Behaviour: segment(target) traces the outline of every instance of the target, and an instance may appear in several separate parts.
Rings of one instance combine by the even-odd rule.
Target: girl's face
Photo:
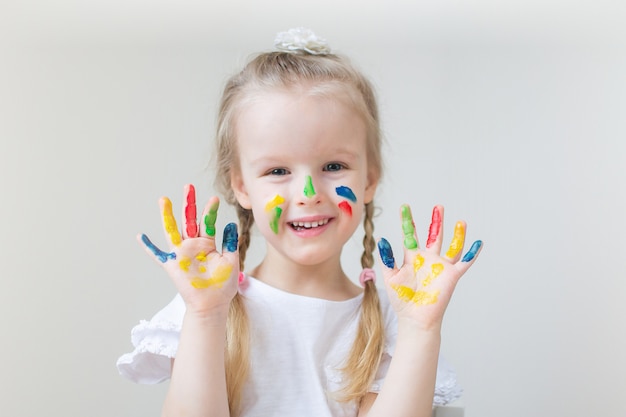
[[[341,249],[361,222],[365,203],[373,200],[378,178],[368,169],[366,149],[366,126],[360,116],[345,101],[310,95],[292,90],[264,93],[241,111],[237,120],[236,133],[240,169],[233,173],[231,182],[239,203],[245,208],[252,210],[257,225],[269,244],[268,255],[275,253],[292,262],[302,265],[316,265],[329,261],[339,261]]]

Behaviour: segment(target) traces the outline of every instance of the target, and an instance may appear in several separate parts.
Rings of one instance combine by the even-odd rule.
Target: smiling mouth
[[[330,219],[325,219],[323,220],[316,221],[310,222],[290,222],[289,225],[295,230],[307,230],[312,229],[323,226],[329,223]]]

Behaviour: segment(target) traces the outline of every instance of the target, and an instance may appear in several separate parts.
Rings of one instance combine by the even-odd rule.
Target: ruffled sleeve
[[[156,384],[168,379],[171,374],[171,358],[175,357],[178,347],[180,332],[185,311],[185,303],[178,294],[167,306],[160,311],[149,321],[143,320],[131,330],[131,340],[134,350],[121,356],[117,362],[117,367],[120,374],[134,382],[145,384]]]
[[[379,290],[379,296],[385,324],[385,341],[383,349],[383,354],[376,377],[369,391],[378,393],[382,387],[386,375],[395,349],[397,337],[397,318],[388,300],[385,290]],[[457,377],[455,372],[451,365],[440,354],[437,369],[433,406],[442,406],[450,403],[460,398],[462,394],[462,390],[457,381]]]

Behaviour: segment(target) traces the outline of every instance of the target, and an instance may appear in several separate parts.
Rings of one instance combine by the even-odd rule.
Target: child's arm
[[[215,223],[219,201],[216,197],[211,198],[204,210],[201,225],[196,224],[195,190],[191,184],[185,187],[186,203],[184,210],[185,225],[181,236],[172,212],[170,199],[161,198],[159,202],[163,218],[163,224],[171,252],[165,252],[155,246],[145,234],[138,237],[150,256],[165,269],[185,302],[186,310],[168,392],[163,409],[163,416],[229,416],[224,363],[224,349],[226,330],[226,319],[230,302],[237,292],[238,274],[237,230],[234,224],[227,225],[224,231],[222,254],[216,250],[215,237]]]
[[[364,403],[358,416],[431,417],[440,343],[440,334],[443,315],[458,281],[474,262],[482,246],[482,242],[476,241],[462,259],[466,225],[463,221],[456,224],[453,239],[444,257],[440,255],[442,244],[443,206],[434,207],[428,238],[424,248],[419,247],[409,206],[402,206],[402,227],[404,235],[404,262],[400,267],[396,264],[390,245],[384,238],[378,244],[385,283],[392,305],[398,316],[398,334],[395,351],[381,391],[373,402],[370,396]]]

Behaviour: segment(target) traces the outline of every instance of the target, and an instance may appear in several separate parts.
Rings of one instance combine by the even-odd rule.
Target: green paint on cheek
[[[270,226],[272,231],[276,234],[278,234],[278,222],[280,217],[282,213],[282,208],[278,207],[274,207],[272,220],[271,218],[270,222]]]
[[[415,236],[415,229],[413,221],[410,210],[408,206],[402,206],[401,212],[402,218],[402,228],[404,236],[404,245],[406,249],[413,250],[419,248]]]
[[[310,176],[306,176],[305,183],[304,193],[307,198],[312,198],[316,193],[314,189],[312,181],[312,177],[309,175]]]

